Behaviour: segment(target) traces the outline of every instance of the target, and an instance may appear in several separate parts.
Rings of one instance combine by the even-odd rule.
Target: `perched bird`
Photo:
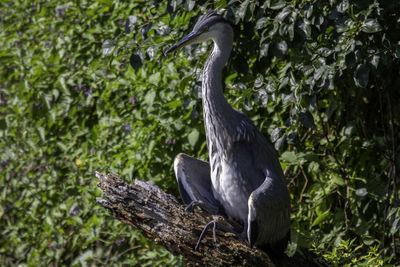
[[[213,49],[204,66],[202,85],[202,95],[203,115],[209,155],[209,163],[194,158],[184,154],[179,154],[174,160],[174,169],[183,202],[191,208],[195,205],[199,205],[213,214],[225,215],[243,224],[243,231],[240,236],[247,240],[249,244],[268,250],[283,251],[288,241],[290,222],[290,198],[277,154],[253,123],[244,113],[232,108],[223,95],[221,72],[231,53],[234,35],[231,24],[213,10],[201,16],[190,33],[166,51],[168,53],[187,45],[212,40],[214,45]]]

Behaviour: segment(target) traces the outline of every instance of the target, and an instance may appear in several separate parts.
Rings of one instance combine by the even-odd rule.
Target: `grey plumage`
[[[203,115],[209,153],[210,164],[187,156],[178,155],[175,161],[174,168],[181,195],[185,205],[195,201],[213,213],[224,214],[240,222],[244,225],[242,236],[246,238],[251,246],[262,246],[279,242],[287,236],[290,224],[290,197],[285,183],[283,173],[276,152],[258,130],[250,119],[243,113],[232,108],[228,103],[223,94],[221,72],[231,52],[233,40],[233,30],[229,23],[221,16],[214,12],[209,12],[199,18],[193,31],[165,52],[168,53],[188,44],[213,40],[214,47],[204,66],[202,88]]]

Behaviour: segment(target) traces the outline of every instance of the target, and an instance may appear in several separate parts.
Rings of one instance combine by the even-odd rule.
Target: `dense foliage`
[[[213,8],[231,21],[235,28],[235,47],[225,73],[225,93],[232,106],[246,112],[279,152],[292,198],[292,243],[288,250],[292,252],[299,246],[312,248],[319,254],[337,265],[398,263],[400,218],[398,193],[399,171],[400,95],[400,5],[397,0],[373,1],[364,0],[296,1],[273,0],[259,1],[111,1],[31,1],[22,0],[0,2],[0,148],[2,152],[0,156],[0,264],[8,266],[17,264],[106,265],[178,265],[184,262],[111,217],[94,202],[101,193],[96,189],[95,170],[119,173],[130,183],[135,178],[153,181],[172,194],[178,196],[172,165],[174,156],[181,151],[207,160],[199,93],[201,68],[210,46],[206,44],[185,48],[175,56],[163,57],[163,51],[190,30],[198,16]]]

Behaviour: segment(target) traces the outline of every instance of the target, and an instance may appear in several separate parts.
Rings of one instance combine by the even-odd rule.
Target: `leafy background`
[[[310,248],[336,265],[379,265],[399,263],[399,239],[400,217],[399,185],[400,77],[400,5],[397,0],[369,1],[365,0],[295,1],[274,0],[260,1],[110,1],[21,1],[0,2],[0,175],[0,262],[1,266],[28,265],[110,265],[173,266],[185,264],[181,257],[172,255],[134,230],[113,219],[105,210],[95,204],[95,198],[101,195],[93,175],[94,171],[115,172],[131,183],[136,178],[153,181],[168,192],[178,196],[172,165],[174,156],[180,151],[207,160],[200,96],[202,65],[210,48],[210,43],[185,48],[174,56],[164,57],[163,51],[191,30],[198,16],[211,9],[219,10],[235,27],[235,47],[224,74],[228,101],[236,108],[245,111],[279,152],[292,200],[292,253],[298,246]]]

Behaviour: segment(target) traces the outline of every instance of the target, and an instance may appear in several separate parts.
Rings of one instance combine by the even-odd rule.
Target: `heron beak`
[[[184,46],[188,45],[192,43],[194,43],[195,39],[201,34],[196,32],[192,32],[187,35],[188,36],[183,37],[180,41],[168,49],[166,50],[164,54],[166,55],[169,53],[179,49],[180,48]]]

